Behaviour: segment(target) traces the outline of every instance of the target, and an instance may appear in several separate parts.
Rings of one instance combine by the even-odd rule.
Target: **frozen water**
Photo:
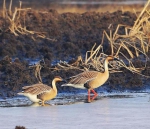
[[[77,101],[73,104],[67,104],[69,96],[64,98],[64,96],[59,96],[55,99],[50,101],[51,105],[47,104],[46,106],[41,106],[34,104],[29,106],[15,107],[0,107],[0,128],[5,129],[13,129],[17,125],[24,126],[28,129],[95,129],[93,128],[100,129],[149,129],[150,125],[150,95],[147,93],[126,93],[122,94],[116,94],[102,95],[97,98],[99,99],[87,104],[83,100],[79,100],[80,96],[76,96]],[[20,102],[23,98],[18,98],[7,101],[7,103],[14,103],[19,100]],[[54,105],[59,101],[65,101],[65,105]],[[29,104],[29,102],[25,104]],[[72,101],[72,99],[69,100]],[[24,103],[26,102],[21,102]]]
[[[121,2],[117,1],[113,1],[111,0],[109,1],[62,1],[57,3],[64,4],[77,5],[77,4],[82,5],[88,4],[93,5],[101,5],[106,4],[104,5],[108,4],[106,5],[110,4],[113,5],[111,4],[125,5],[139,4],[143,4],[147,2],[142,0],[135,1],[131,0],[133,1],[127,0],[129,1],[119,1]]]

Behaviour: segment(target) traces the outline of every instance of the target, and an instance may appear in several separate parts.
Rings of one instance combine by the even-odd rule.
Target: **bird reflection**
[[[45,103],[43,106],[42,103],[33,103],[29,106],[33,107],[46,106],[53,106],[51,104]]]

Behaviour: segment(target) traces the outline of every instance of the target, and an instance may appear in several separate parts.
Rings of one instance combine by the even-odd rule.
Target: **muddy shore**
[[[0,97],[9,97],[16,96],[16,93],[21,90],[22,86],[30,85],[38,82],[34,75],[34,67],[29,67],[38,61],[44,59],[45,63],[41,70],[41,75],[43,82],[48,85],[51,85],[51,80],[57,75],[61,75],[64,79],[81,72],[80,70],[55,71],[51,69],[59,60],[68,61],[77,58],[80,54],[84,59],[86,51],[91,50],[92,46],[96,43],[97,47],[101,43],[102,35],[104,30],[109,31],[108,27],[111,23],[113,25],[112,30],[114,32],[119,23],[120,24],[131,26],[133,25],[137,17],[134,13],[127,11],[123,12],[120,10],[111,13],[109,12],[95,12],[73,13],[70,12],[66,13],[60,13],[55,9],[48,9],[45,11],[40,11],[31,9],[26,12],[25,17],[26,20],[25,25],[28,30],[32,30],[36,32],[42,32],[45,36],[45,38],[41,38],[35,34],[28,34],[24,35],[20,34],[16,36],[8,30],[8,25],[4,18],[0,14]],[[125,69],[121,69],[124,72],[111,74],[109,79],[105,85],[95,90],[100,93],[102,89],[103,90],[110,92],[114,90],[120,91],[131,90],[137,91],[149,88],[150,79],[131,72]],[[86,92],[78,89],[65,87],[65,88],[60,87],[61,82],[58,85],[58,89],[60,93],[65,92],[70,92],[74,93],[79,92]],[[104,53],[110,55],[110,50],[109,43],[106,39],[104,47]],[[146,69],[141,72],[145,75],[150,75],[150,63],[148,60]],[[138,65],[143,65],[142,62],[134,62]],[[124,32],[121,28],[118,33],[123,34]],[[24,14],[21,14],[21,19],[23,25],[23,18]]]

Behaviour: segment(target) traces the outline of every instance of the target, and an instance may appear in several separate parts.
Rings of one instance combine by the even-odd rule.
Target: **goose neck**
[[[52,82],[52,88],[55,90],[57,90],[56,85],[56,81],[55,78]]]
[[[104,64],[104,69],[106,73],[108,70],[108,61],[109,60],[105,59]]]

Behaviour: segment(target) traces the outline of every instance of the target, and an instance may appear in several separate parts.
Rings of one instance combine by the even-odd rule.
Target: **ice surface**
[[[150,93],[127,93],[125,94],[114,94],[102,95],[97,98],[99,99],[90,103],[86,103],[78,98],[81,96],[76,97],[78,101],[73,104],[55,105],[55,102],[62,101],[68,102],[69,96],[65,101],[64,96],[59,96],[54,100],[52,100],[51,105],[47,104],[46,106],[41,106],[34,104],[29,106],[15,107],[0,107],[0,127],[3,129],[14,129],[16,125],[24,126],[28,129],[95,129],[150,129]],[[14,103],[19,100],[17,99],[9,100],[9,104],[11,100]],[[19,101],[22,99],[20,97]],[[26,102],[21,102],[24,103]]]

